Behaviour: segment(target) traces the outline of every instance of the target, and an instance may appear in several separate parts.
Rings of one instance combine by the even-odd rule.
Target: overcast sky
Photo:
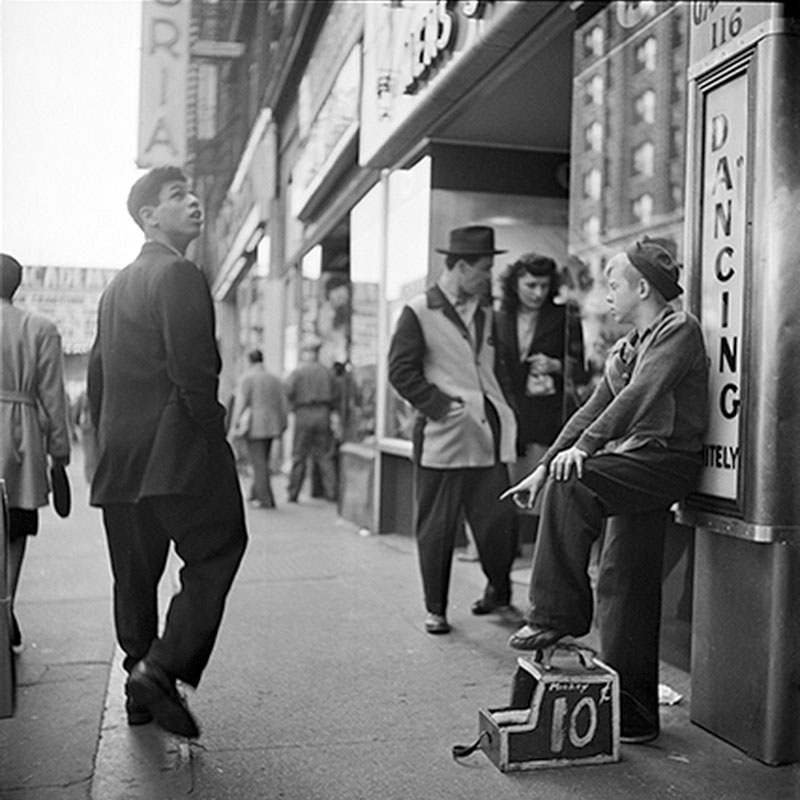
[[[129,187],[142,172],[136,168],[141,14],[141,0],[0,0],[0,62],[2,66],[2,197],[0,204],[0,248],[27,265],[122,267],[136,256],[142,241],[141,233],[127,214],[125,205]]]

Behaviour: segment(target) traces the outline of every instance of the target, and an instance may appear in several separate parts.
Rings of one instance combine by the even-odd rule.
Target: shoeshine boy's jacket
[[[415,427],[414,462],[424,467],[447,469],[471,467],[490,467],[497,463],[496,444],[500,461],[507,463],[515,460],[516,419],[506,400],[496,370],[497,355],[493,338],[493,313],[490,306],[480,306],[475,318],[476,342],[474,346],[462,319],[437,285],[409,301],[402,311],[392,338],[389,355],[389,380],[396,391],[416,409],[418,416]],[[498,438],[496,442],[490,418],[493,412],[499,422]],[[453,400],[461,400],[463,404],[454,408]]]
[[[700,455],[708,422],[708,381],[709,363],[701,326],[698,320],[688,312],[666,307],[642,333],[633,329],[613,346],[606,361],[604,376],[588,400],[575,412],[539,463],[548,465],[558,452],[574,445],[590,456],[599,453],[623,453],[649,446],[656,446],[675,452]]]
[[[98,461],[91,492],[91,504],[135,503],[144,497],[175,494],[195,496],[207,493],[216,474],[232,457],[225,435],[224,408],[217,399],[221,363],[215,340],[214,310],[207,281],[195,264],[159,242],[147,241],[136,260],[114,277],[100,299],[97,336],[90,356],[88,390],[92,415],[97,427]]]

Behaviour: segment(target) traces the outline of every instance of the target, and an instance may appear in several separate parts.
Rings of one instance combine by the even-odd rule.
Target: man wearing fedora
[[[513,635],[508,644],[519,650],[546,650],[565,637],[587,634],[594,614],[592,588],[587,570],[593,543],[599,538],[609,517],[600,558],[597,588],[598,625],[603,659],[619,672],[621,684],[621,741],[632,743],[648,742],[658,737],[658,654],[664,533],[670,506],[693,490],[700,471],[702,446],[707,424],[708,360],[700,325],[695,317],[668,304],[683,291],[678,283],[678,266],[662,240],[643,240],[609,260],[606,270],[609,306],[615,321],[633,326],[610,350],[603,377],[590,398],[567,422],[534,471],[507,491],[521,507],[530,506],[540,491],[544,493],[529,586],[528,623]]]
[[[425,629],[430,634],[443,634],[451,630],[446,616],[453,552],[459,524],[464,517],[471,527],[487,583],[483,596],[472,605],[472,614],[512,613],[510,570],[516,554],[516,513],[512,504],[498,501],[509,479],[506,465],[515,459],[516,420],[501,387],[502,376],[496,363],[491,302],[491,272],[495,254],[507,251],[495,249],[493,228],[475,225],[451,230],[448,248],[436,248],[445,255],[445,270],[435,285],[409,301],[402,311],[391,342],[389,356],[389,380],[397,392],[417,411],[413,434],[415,502],[415,528],[426,610]]]

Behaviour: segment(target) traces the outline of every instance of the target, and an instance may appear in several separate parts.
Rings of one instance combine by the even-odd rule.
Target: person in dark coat
[[[97,336],[90,355],[88,387],[92,417],[97,429],[97,463],[91,489],[91,504],[102,508],[114,581],[114,614],[117,636],[125,658],[128,723],[141,724],[153,719],[165,730],[192,738],[200,735],[197,724],[176,686],[176,680],[197,688],[216,640],[228,592],[241,561],[247,540],[242,499],[232,451],[225,437],[224,408],[217,400],[220,360],[216,344],[213,304],[205,276],[185,254],[189,244],[200,234],[203,212],[181,169],[158,166],[139,179],[130,190],[128,211],[147,237],[139,256],[113,279],[100,299]],[[157,588],[166,564],[171,541],[182,563],[179,592],[171,599],[162,634],[158,634]]]
[[[577,387],[587,382],[588,374],[585,365],[582,327],[578,310],[569,303],[556,303],[559,279],[556,263],[552,258],[532,252],[523,255],[509,266],[501,278],[501,304],[496,316],[499,353],[505,366],[518,422],[517,461],[509,467],[512,482],[520,480],[530,472],[552,442],[566,419],[577,407]],[[523,518],[535,532],[535,515]]]

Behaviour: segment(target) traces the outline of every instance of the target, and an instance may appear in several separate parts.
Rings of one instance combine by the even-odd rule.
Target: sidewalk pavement
[[[232,591],[218,643],[199,689],[188,697],[204,733],[193,745],[148,726],[131,728],[126,725],[122,695],[124,680],[111,626],[110,578],[99,512],[86,506],[86,491],[77,464],[69,469],[74,491],[73,513],[66,522],[44,509],[40,535],[30,542],[16,607],[26,646],[18,661],[17,713],[0,721],[0,800],[303,800],[425,800],[546,798],[550,800],[693,800],[800,799],[800,766],[766,767],[689,722],[689,675],[664,664],[661,680],[685,696],[680,705],[662,708],[662,736],[649,746],[623,746],[620,763],[503,774],[480,751],[456,763],[450,748],[476,739],[479,709],[506,705],[517,661],[505,641],[515,626],[469,614],[470,603],[481,594],[483,582],[478,564],[454,560],[449,617],[454,629],[448,637],[426,635],[413,539],[397,535],[365,536],[336,517],[333,505],[302,497],[300,504],[286,504],[281,490],[276,510],[248,509],[250,544]],[[515,573],[515,600],[523,605],[529,560],[521,558]],[[166,595],[175,580],[173,568],[163,586]]]

